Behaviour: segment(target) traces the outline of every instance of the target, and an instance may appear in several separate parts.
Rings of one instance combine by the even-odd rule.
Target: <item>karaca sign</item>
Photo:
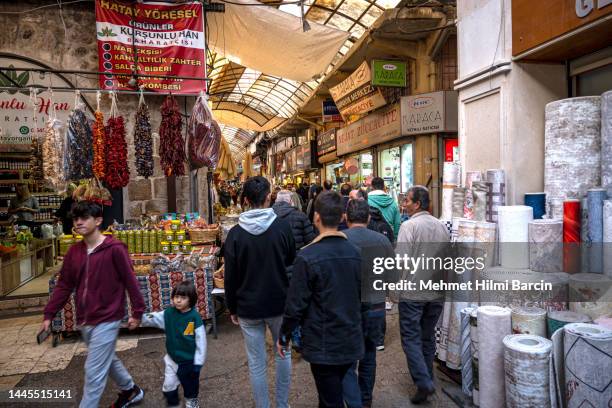
[[[384,106],[386,102],[379,88],[375,87],[371,85],[371,72],[368,62],[364,61],[349,77],[335,87],[330,88],[330,93],[338,108],[342,116],[346,118],[351,115],[366,113],[380,107]]]
[[[0,91],[0,152],[30,152],[32,135],[41,135],[49,118],[53,115],[65,124],[74,105],[74,94],[64,93],[51,94],[46,90],[41,90],[32,102],[29,93],[12,91]],[[50,79],[41,80],[38,74],[25,71],[6,70],[2,71],[5,76],[0,75],[0,86],[14,86],[6,77],[17,83],[22,87],[37,86],[47,87]],[[37,65],[17,59],[7,57],[0,59],[0,66],[7,67],[30,68],[42,68]],[[54,86],[72,86],[61,78],[51,74],[46,75],[53,75],[51,80]]]
[[[443,132],[457,132],[457,91],[440,91],[431,93],[418,95],[413,95],[401,98],[401,108],[402,114],[401,127],[403,135],[410,135]]]
[[[96,0],[96,25],[99,59],[99,71],[109,74],[100,76],[100,88],[105,89],[134,89],[127,84],[133,74],[193,77],[205,78],[205,40],[203,30],[203,16],[202,3],[192,2],[180,4],[134,2],[133,5],[111,0]],[[150,77],[139,77],[137,81],[149,91],[195,94],[205,90],[206,82],[202,80]],[[134,44],[137,52],[135,56]]]
[[[339,156],[366,148],[381,143],[395,139],[401,135],[400,105],[394,105],[383,110],[369,115],[337,131],[337,155]]]

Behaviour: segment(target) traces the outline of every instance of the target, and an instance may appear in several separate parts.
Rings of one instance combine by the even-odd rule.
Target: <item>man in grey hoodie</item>
[[[243,198],[250,209],[241,214],[238,225],[231,229],[224,245],[225,279],[226,300],[233,324],[240,325],[244,337],[255,404],[256,408],[268,408],[270,404],[268,393],[266,348],[265,337],[266,326],[270,330],[275,344],[278,338],[289,284],[287,269],[294,261],[296,249],[293,235],[289,223],[277,216],[272,208],[268,208],[270,200],[270,184],[263,176],[248,178],[243,187]],[[289,351],[285,356],[275,355],[276,364],[276,407],[288,408],[288,402],[291,372],[291,359]]]

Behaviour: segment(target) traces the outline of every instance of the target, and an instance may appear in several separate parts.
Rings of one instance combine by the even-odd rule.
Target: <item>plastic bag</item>
[[[195,104],[190,118],[188,122],[188,151],[191,168],[194,169],[200,168],[205,166],[211,169],[216,168],[219,157],[221,135],[221,131],[217,122],[212,119],[213,117],[205,98],[201,95]]]

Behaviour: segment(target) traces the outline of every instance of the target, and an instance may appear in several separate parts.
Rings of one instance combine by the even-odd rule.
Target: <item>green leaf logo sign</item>
[[[100,37],[113,37],[118,35],[111,30],[113,29],[109,27],[105,27],[103,28],[102,28],[101,32],[97,32],[97,35]]]
[[[30,77],[29,72],[26,71],[19,74],[14,69],[10,69],[5,71],[0,71],[0,87],[16,87],[18,86],[23,88],[27,87]],[[14,90],[11,90],[7,93],[12,94],[19,92],[26,94],[28,94],[27,90],[18,91]],[[14,65],[10,64],[8,68],[14,68]]]

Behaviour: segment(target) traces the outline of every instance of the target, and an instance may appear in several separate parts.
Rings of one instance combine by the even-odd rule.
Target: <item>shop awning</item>
[[[225,13],[208,13],[208,43],[213,51],[254,70],[300,82],[310,81],[324,72],[340,48],[350,35],[346,30],[313,22],[309,24],[310,30],[304,32],[301,18],[292,15],[276,8],[263,6],[251,6],[255,4],[262,4],[255,0],[235,0],[231,3],[225,3]]]
[[[305,19],[310,22],[310,31],[302,32],[301,7],[296,4],[281,5],[278,9],[268,6],[242,6],[226,3],[226,14],[209,13],[207,35],[212,49],[207,58],[208,74],[212,81],[210,90],[212,107],[216,118],[222,123],[238,128],[261,132],[276,129],[296,114],[312,95],[322,77],[312,80],[313,75],[324,75],[330,72],[355,43],[387,8],[393,8],[400,0],[316,0],[311,4],[304,4]],[[279,53],[280,48],[275,48],[279,40],[285,46],[289,44],[304,54],[295,60],[286,52]],[[276,32],[276,24],[271,21],[283,20],[282,25],[290,28],[281,36],[270,39],[269,33]],[[257,21],[256,27],[264,29],[261,38],[250,25],[244,26],[247,21]],[[260,57],[272,55],[277,61],[269,67],[270,58],[260,65]],[[331,47],[322,37],[313,35],[319,32],[336,47],[332,55],[328,57]],[[306,40],[313,38],[317,44],[312,49]],[[236,50],[247,48],[249,52],[238,56]],[[300,67],[305,56],[313,61]],[[290,72],[300,69],[304,71],[299,76]],[[230,34],[242,39],[228,41]],[[270,16],[270,19],[261,20],[262,15]],[[313,53],[314,49],[319,49],[321,54]],[[323,49],[317,48],[319,44],[326,45]],[[297,36],[296,42],[289,34]],[[252,44],[248,48],[245,40]],[[280,68],[290,70],[280,72]]]

